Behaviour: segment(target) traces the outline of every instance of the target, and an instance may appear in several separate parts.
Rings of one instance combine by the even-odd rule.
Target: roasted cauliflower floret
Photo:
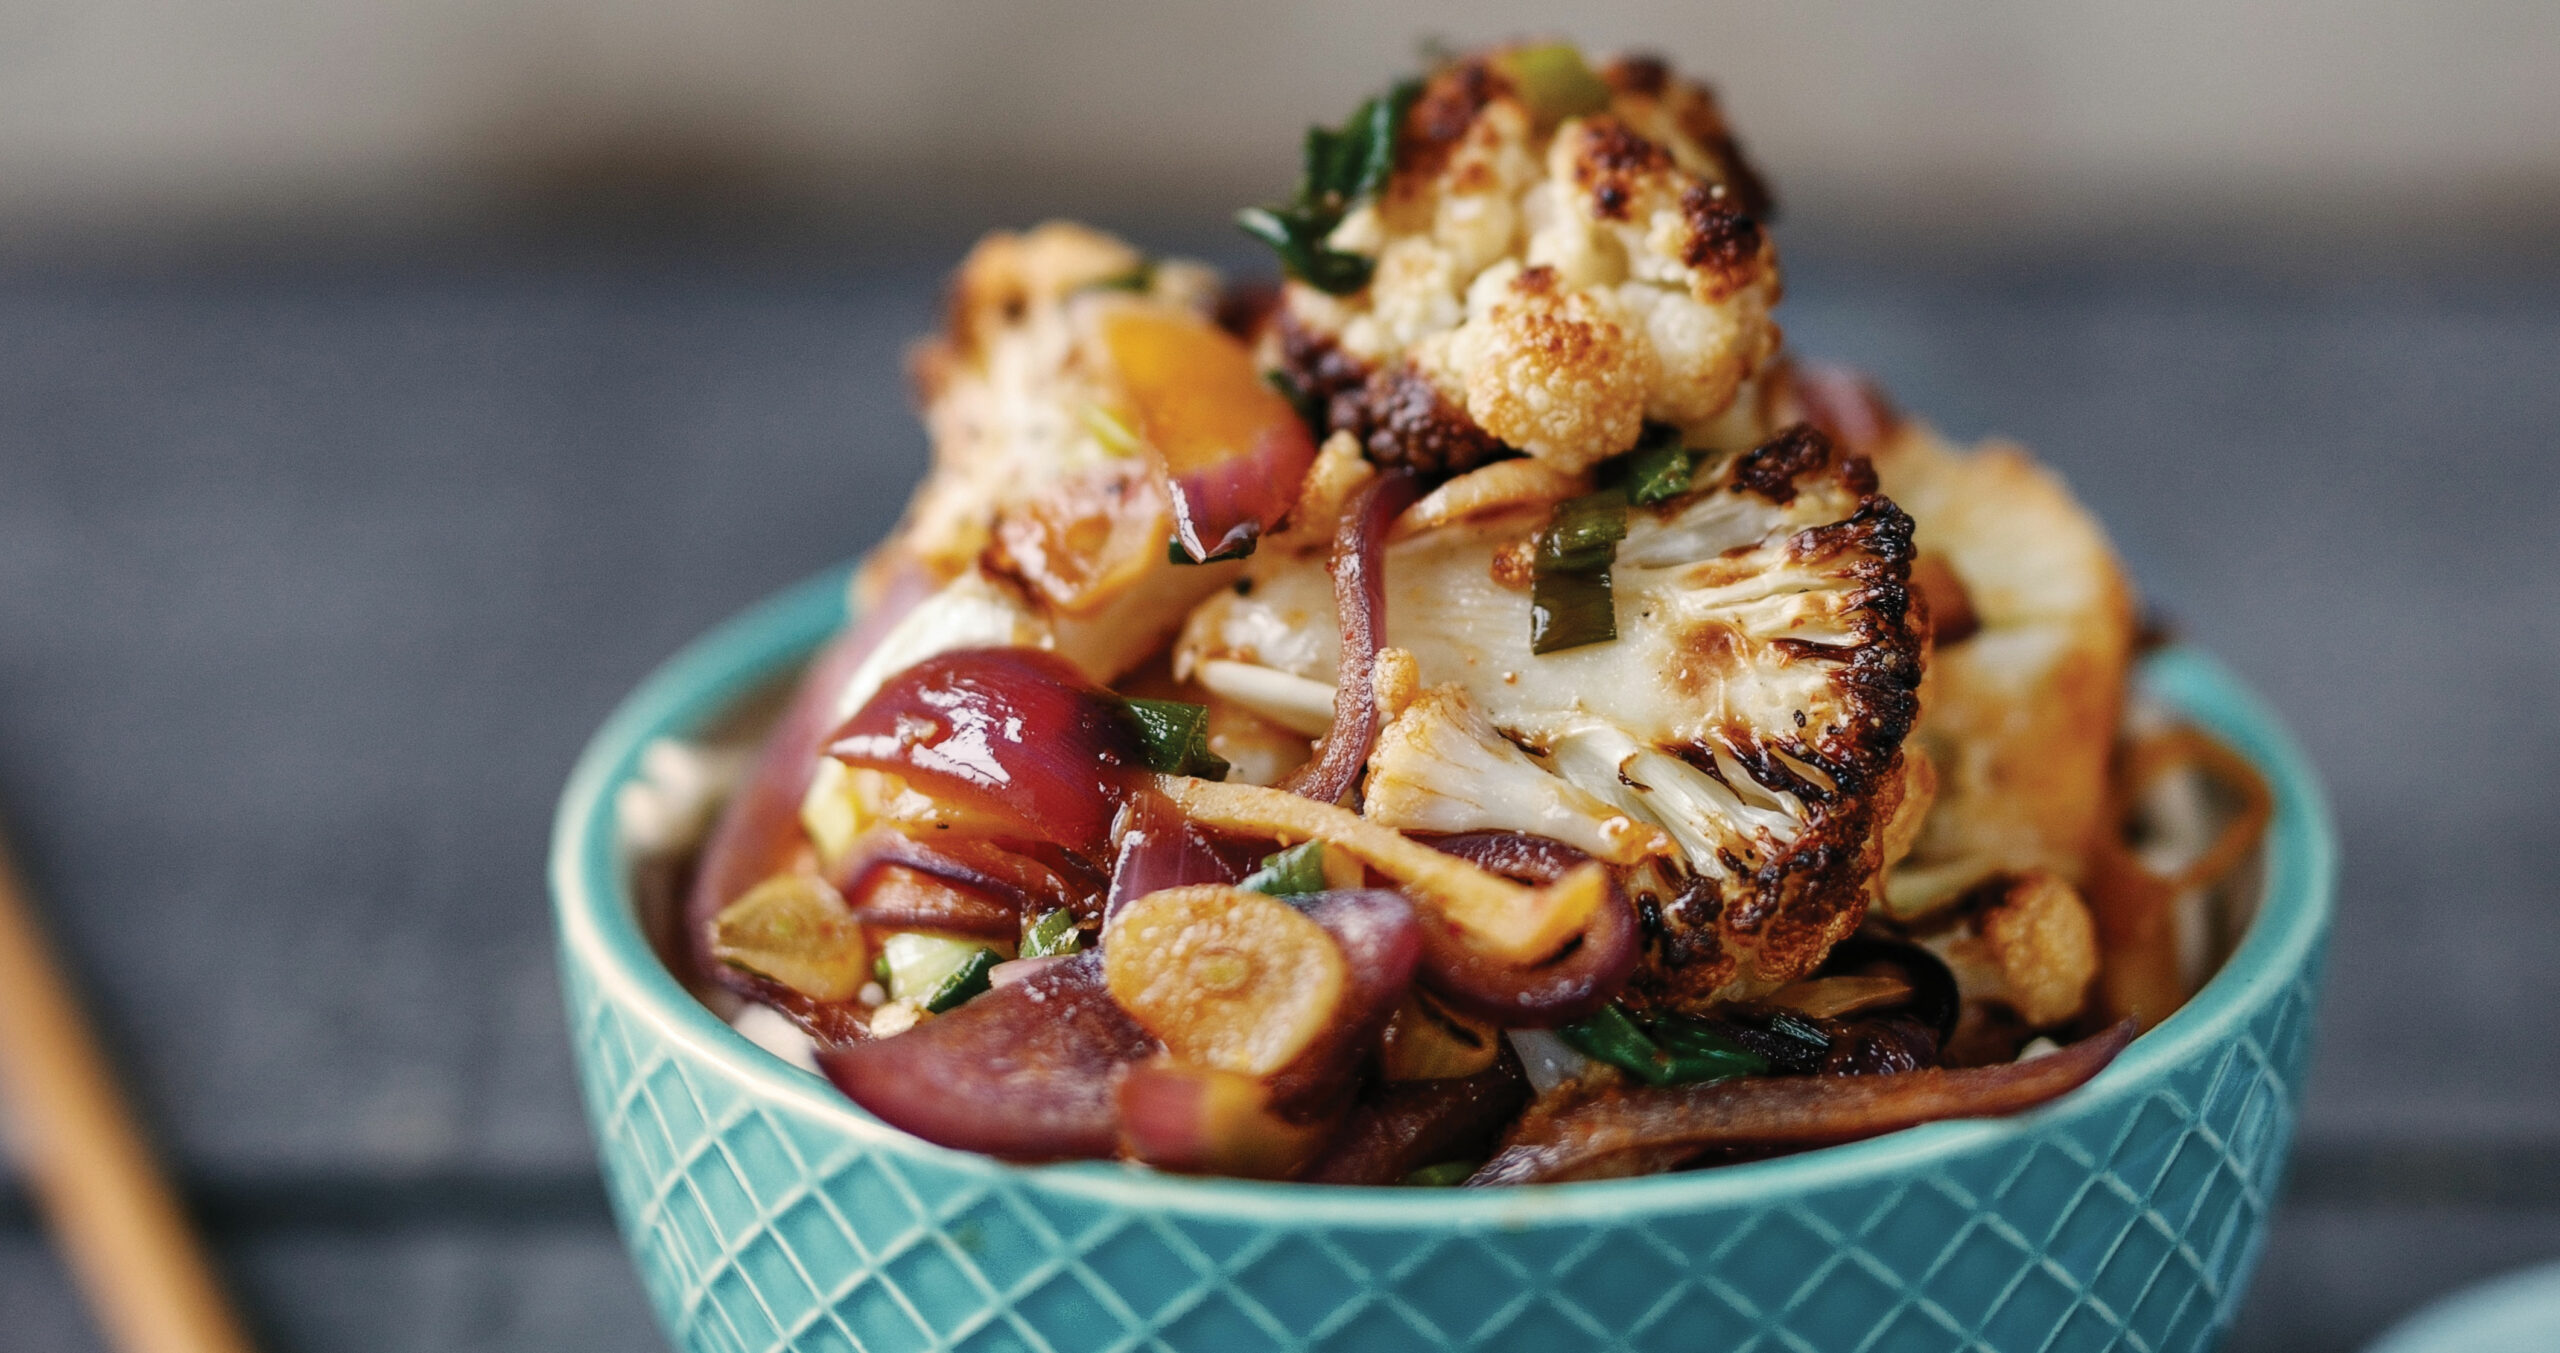
[[[1871,470],[1804,428],[1701,472],[1692,491],[1659,506],[1634,508],[1613,569],[1617,639],[1544,655],[1532,654],[1528,555],[1549,511],[1492,494],[1493,510],[1409,533],[1385,551],[1386,642],[1413,653],[1422,683],[1464,690],[1465,715],[1436,705],[1435,721],[1386,736],[1372,765],[1394,815],[1438,829],[1560,830],[1529,825],[1523,813],[1577,816],[1575,830],[1602,839],[1587,800],[1661,831],[1673,849],[1629,880],[1645,897],[1657,955],[1642,989],[1686,1004],[1803,976],[1859,922],[1883,860],[1884,828],[1906,784],[1899,748],[1915,714],[1923,640],[1908,607],[1909,519],[1876,492]],[[1244,581],[1195,610],[1174,653],[1177,674],[1208,674],[1229,699],[1254,699],[1244,672],[1268,672],[1268,690],[1323,692],[1337,661],[1334,608],[1321,554],[1311,550],[1270,550],[1250,561]],[[1542,800],[1513,783],[1483,794],[1462,786],[1421,799],[1405,759],[1466,767],[1467,775],[1517,774],[1502,750],[1466,733],[1470,716],[1533,764],[1581,792]],[[1402,740],[1426,736],[1449,749],[1421,759]]]
[[[996,232],[981,240],[964,260],[951,286],[945,332],[919,346],[912,359],[914,382],[932,444],[932,461],[893,544],[933,564],[947,578],[974,561],[990,542],[1002,514],[1033,501],[1067,475],[1099,470],[1107,483],[1140,464],[1125,436],[1102,417],[1113,405],[1110,384],[1078,309],[1099,294],[1137,295],[1205,312],[1215,299],[1216,278],[1197,264],[1153,261],[1111,236],[1072,223],[1052,222],[1020,234]]]
[[[1180,568],[1165,557],[1174,518],[1160,459],[1148,453],[1105,330],[1112,316],[1142,310],[1172,314],[1216,342],[1233,344],[1204,320],[1216,298],[1214,276],[1195,264],[1150,260],[1122,242],[1079,225],[1053,222],[1020,235],[993,233],[972,250],[953,283],[947,332],[919,348],[913,365],[933,448],[933,463],[888,551],[920,559],[945,580],[981,566],[1017,583],[1056,632],[1058,643],[1107,680],[1157,648],[1179,613],[1230,577],[1230,567]]]
[[[1614,864],[1631,865],[1671,847],[1668,835],[1552,773],[1507,739],[1477,709],[1463,686],[1452,683],[1425,690],[1383,730],[1371,756],[1362,807],[1364,816],[1399,830],[1433,832],[1509,830],[1557,839]]]
[[[2013,445],[1960,453],[1924,427],[1906,424],[1874,457],[1886,491],[1912,515],[1921,557],[1941,563],[1959,584],[1967,624],[1960,630],[1942,613],[1915,738],[1934,764],[1938,792],[1912,851],[1890,876],[1888,898],[1897,914],[1917,915],[1961,894],[1990,875],[2045,871],[2076,884],[2105,813],[2108,771],[2133,643],[2133,596],[2101,529],[2060,480]]]
[[[2029,1028],[2051,1028],[2081,1012],[2100,965],[2095,926],[2089,910],[2071,884],[2051,873],[2035,872],[1991,879],[1968,893],[1969,904],[1951,927],[1920,941],[1949,965],[1964,1001],[2006,1008]]]
[[[1776,258],[1759,223],[1768,203],[1705,89],[1671,77],[1657,61],[1624,58],[1593,74],[1568,46],[1505,49],[1453,62],[1432,74],[1404,114],[1384,186],[1351,208],[1325,241],[1329,249],[1369,263],[1366,285],[1338,296],[1300,279],[1287,286],[1277,328],[1279,356],[1292,378],[1321,401],[1330,427],[1353,432],[1380,463],[1462,472],[1509,446],[1571,471],[1630,448],[1647,420],[1679,426],[1696,444],[1739,445],[1716,425],[1779,342],[1770,311],[1780,292]]]

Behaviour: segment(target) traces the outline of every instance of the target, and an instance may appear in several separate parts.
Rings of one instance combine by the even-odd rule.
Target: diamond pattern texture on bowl
[[[1922,1171],[1726,1206],[1475,1227],[1297,1215],[1248,1220],[1120,1207],[1044,1184],[1042,1172],[1001,1170],[865,1140],[618,1006],[578,964],[564,965],[584,1088],[617,1211],[665,1327],[689,1350],[1025,1350],[1029,1353],[1250,1353],[1254,1350],[1786,1350],[1792,1353],[2125,1349],[2151,1353],[2207,1349],[2228,1325],[2259,1246],[2296,1111],[2318,955],[2230,1037],[2114,1112],[2043,1115]]]

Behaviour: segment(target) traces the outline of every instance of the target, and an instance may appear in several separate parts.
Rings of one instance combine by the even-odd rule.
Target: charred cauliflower
[[[2109,767],[2133,645],[2133,596],[2101,528],[2055,476],[2014,445],[1959,452],[1922,426],[1901,428],[1874,457],[1885,489],[1913,515],[1920,552],[1951,574],[1964,625],[1949,625],[1949,600],[1930,598],[1941,615],[1915,739],[1934,764],[1938,792],[1909,856],[1895,868],[1887,890],[1894,911],[1907,916],[1928,911],[1992,875],[2045,871],[2077,884],[2105,815]]]
[[[1648,421],[1678,426],[1698,445],[1749,445],[1717,425],[1780,341],[1769,312],[1781,289],[1775,255],[1761,226],[1768,198],[1727,132],[1712,94],[1647,59],[1618,59],[1593,72],[1569,45],[1518,47],[1456,61],[1363,111],[1350,128],[1311,137],[1309,176],[1298,206],[1248,214],[1247,225],[1278,245],[1293,274],[1276,323],[1276,358],[1333,429],[1352,432],[1379,463],[1456,473],[1512,448],[1571,471],[1630,448]]]
[[[1542,655],[1532,652],[1528,555],[1554,504],[1492,496],[1485,512],[1416,529],[1386,548],[1386,642],[1411,653],[1426,691],[1381,738],[1370,768],[1373,813],[1390,824],[1435,830],[1508,828],[1558,836],[1611,860],[1654,855],[1630,877],[1654,929],[1649,994],[1686,1004],[1802,977],[1862,919],[1883,860],[1885,827],[1905,789],[1901,745],[1916,713],[1924,640],[1907,603],[1910,519],[1878,493],[1870,468],[1801,427],[1699,474],[1696,486],[1658,506],[1632,508],[1613,569],[1616,640]],[[1338,660],[1334,603],[1320,553],[1266,549],[1236,587],[1196,609],[1175,648],[1175,672],[1286,723],[1296,705],[1319,705]]]

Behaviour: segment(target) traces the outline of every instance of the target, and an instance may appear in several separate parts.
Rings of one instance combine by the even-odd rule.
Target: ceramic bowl
[[[692,736],[787,675],[846,618],[842,571],[787,591],[700,639],[640,685],[585,749],[559,808],[550,865],[569,1024],[613,1206],[664,1330],[686,1350],[1040,1350],[1693,1350],[2198,1350],[2230,1325],[2259,1251],[2291,1139],[2332,900],[2335,847],[2317,780],[2274,717],[2223,668],[2193,650],[2157,653],[2139,673],[2150,695],[2244,751],[2273,785],[2276,807],[2257,917],[2211,984],[2083,1090],[2018,1119],[1941,1124],[1788,1158],[1672,1176],[1503,1190],[1356,1189],[1177,1178],[1106,1163],[1020,1167],[923,1143],[867,1117],[820,1079],[758,1049],[685,992],[646,941],[615,803],[655,738]]]

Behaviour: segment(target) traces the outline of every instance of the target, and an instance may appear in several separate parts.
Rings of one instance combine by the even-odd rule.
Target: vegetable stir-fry
[[[1309,134],[1296,195],[1242,215],[1285,274],[1276,295],[1066,224],[987,239],[960,268],[947,329],[915,363],[936,459],[904,522],[859,576],[861,623],[819,657],[697,853],[679,957],[713,1002],[770,1006],[806,1032],[818,1068],[880,1120],[943,1145],[1026,1160],[1116,1157],[1176,1171],[1416,1188],[1571,1180],[1696,1167],[1825,1146],[1941,1118],[2014,1113],[2079,1086],[2207,976],[2204,907],[2245,873],[2267,810],[2248,764],[2187,730],[2125,723],[2133,600],[2100,531],[2059,482],[2017,450],[1955,451],[1851,375],[1798,365],[1779,349],[1769,198],[1706,91],[1653,62],[1540,43],[1452,59]]]

